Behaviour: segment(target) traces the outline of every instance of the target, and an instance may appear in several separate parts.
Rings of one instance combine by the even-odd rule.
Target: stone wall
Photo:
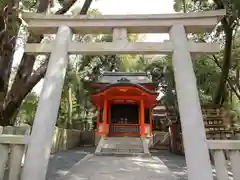
[[[51,153],[54,153],[74,148],[78,146],[83,146],[87,145],[92,146],[94,145],[95,135],[95,131],[90,131],[92,130],[86,131],[68,129],[64,129],[56,127],[55,128],[52,140],[52,146]],[[21,125],[23,126],[17,126],[13,127],[13,126],[0,127],[0,134],[6,134],[25,135],[29,135],[31,130],[31,126],[25,125]]]
[[[69,149],[74,148],[78,146],[80,142],[80,137],[81,131],[78,130],[64,129],[56,127],[55,128],[52,141],[52,146],[51,153],[53,153],[66,150]]]
[[[4,127],[0,126],[0,134],[6,134],[21,135],[29,135],[31,130],[31,126],[27,125],[24,125],[20,126],[14,126],[16,127],[10,126],[6,126]]]
[[[87,131],[82,131],[80,137],[80,144],[78,145],[83,146],[94,146],[95,144],[94,142],[96,137],[95,135],[95,131],[93,130],[89,130]]]

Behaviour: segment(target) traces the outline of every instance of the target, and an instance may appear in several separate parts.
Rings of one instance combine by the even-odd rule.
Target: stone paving
[[[134,156],[130,157],[110,156],[103,156],[89,155],[77,164],[70,170],[68,174],[59,180],[127,180],[175,180],[175,178],[166,166],[156,157],[138,157]]]
[[[166,150],[162,150],[160,151],[154,151],[150,153],[154,156],[155,156],[159,157],[162,161],[177,178],[179,180],[187,180],[187,168],[186,166],[185,157],[183,156],[172,154],[168,151]]]
[[[99,177],[98,180],[101,180],[100,177],[101,176],[104,180],[121,178],[125,180],[126,179],[131,179],[137,178],[141,180],[153,180],[157,179],[160,180],[164,178],[160,175],[160,171],[164,176],[166,175],[168,179],[171,178],[162,164],[156,158],[152,159],[142,159],[134,157],[118,157],[117,159],[105,156],[98,156],[94,159],[90,161],[87,166],[80,166],[80,169],[76,168],[77,167],[72,168],[79,160],[83,159],[86,155],[94,152],[95,148],[79,148],[79,149],[58,153],[52,156],[50,160],[49,165],[47,176],[47,180],[56,180],[61,177],[67,174],[71,168],[80,170],[75,173],[81,177],[74,176],[68,179],[75,180],[84,180],[91,179],[95,177]],[[158,157],[162,160],[165,164],[179,180],[187,180],[187,175],[185,161],[183,156],[173,155],[165,151],[159,151],[157,152],[152,152],[153,156]],[[116,168],[114,173],[109,174],[109,167]],[[87,171],[89,172],[87,174],[92,178],[81,176]],[[102,168],[94,168],[97,163]],[[107,170],[102,167],[108,167],[108,170]],[[135,175],[132,175],[133,171],[135,171]],[[97,175],[98,172],[102,175]],[[149,175],[148,179],[145,178]]]
[[[96,148],[90,147],[83,147],[79,148],[61,152],[51,155],[49,162],[47,176],[46,175],[46,180],[56,180],[60,177],[68,173],[69,169],[71,168],[88,154],[93,153],[94,153],[95,149]]]
[[[142,142],[141,138],[131,137],[126,137],[128,138],[122,137],[105,137],[104,140],[104,142],[101,148],[101,151],[104,152],[112,152],[117,151],[129,153],[133,152],[138,153],[143,153],[144,151]]]
[[[132,158],[129,157],[127,161],[131,163],[123,163],[125,157],[117,157],[118,160],[109,158],[110,159],[106,160],[107,156],[97,156],[100,161],[99,165],[106,167],[106,166],[112,168],[118,166],[119,169],[115,171],[116,175],[119,175],[119,171],[123,174],[127,173],[131,178],[130,172],[134,170],[137,174],[138,180],[162,180],[158,177],[160,176],[156,177],[160,171],[162,166],[161,162],[159,163],[156,159],[143,161],[142,159],[132,157]],[[46,180],[59,180],[68,173],[70,169],[82,159],[88,155],[94,153],[95,148],[91,147],[85,147],[83,148],[78,148],[73,150],[69,150],[64,152],[57,153],[51,156],[48,169]],[[168,168],[176,178],[178,180],[187,180],[187,170],[184,156],[175,155],[170,153],[166,150],[159,151],[151,151],[152,156],[160,158],[161,160]],[[107,171],[102,168],[99,171],[99,167],[95,168],[93,165],[97,163],[94,159],[89,165],[85,167],[81,167],[82,174],[85,173],[86,168],[91,170],[87,172],[101,172],[102,176],[104,176],[104,171],[107,172],[109,176],[109,178],[102,178],[105,180],[114,179],[114,176]],[[141,176],[143,171],[149,173],[150,171],[153,176],[149,179],[143,179],[145,175]],[[90,178],[82,178],[76,176],[70,179],[68,180],[87,180]],[[232,174],[229,169],[229,179],[233,180]],[[215,173],[215,169],[213,168],[214,179],[216,179]],[[125,176],[124,180],[130,180],[132,179]],[[102,180],[99,178],[97,178],[97,180]],[[164,169],[164,170],[166,174],[166,170]],[[65,178],[61,180],[66,180]],[[106,177],[106,173],[105,173],[105,177]],[[99,177],[95,174],[95,176]]]

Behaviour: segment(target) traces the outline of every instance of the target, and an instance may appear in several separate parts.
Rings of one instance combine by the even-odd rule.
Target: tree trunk
[[[214,103],[217,104],[221,104],[224,102],[223,99],[224,94],[223,90],[225,87],[229,74],[229,73],[231,66],[232,47],[233,33],[233,29],[227,22],[226,18],[225,17],[222,21],[223,27],[224,27],[225,37],[224,55],[222,70],[222,72],[217,90],[214,100]]]
[[[10,67],[8,73],[10,73],[11,68],[13,64],[9,64],[10,57],[12,57],[13,52],[13,48],[11,48],[11,51],[2,51],[4,52],[8,52],[9,57],[5,58],[8,65],[3,66],[1,64],[1,54],[0,57],[0,119],[0,125],[11,125],[15,123],[12,119],[14,114],[20,106],[22,102],[26,96],[33,88],[45,75],[47,67],[48,60],[37,70],[33,72],[33,66],[35,62],[35,56],[24,54],[19,67],[13,84],[8,94],[4,93],[3,89],[9,89],[1,85],[6,84],[3,77],[6,77],[1,74],[2,71],[1,67],[4,71],[6,67]],[[56,13],[60,14],[65,13],[77,0],[64,0],[63,9]],[[80,13],[82,14],[86,14],[91,4],[92,0],[86,0]],[[47,10],[42,7],[49,7],[46,4],[47,0],[41,0],[38,8],[38,12],[43,12]],[[30,36],[27,42],[36,43],[40,43],[43,37],[43,36],[34,37]],[[0,18],[0,24],[1,22],[1,16]],[[16,37],[15,35],[10,37]],[[15,45],[10,47],[16,46]],[[0,26],[1,29],[1,23]],[[8,83],[7,86],[8,88]]]
[[[42,12],[46,11],[48,7],[51,0],[40,0],[37,10],[37,12]]]
[[[72,117],[73,109],[72,94],[72,90],[70,86],[72,85],[69,85],[68,92],[68,115],[67,128],[72,128]]]
[[[186,13],[187,9],[187,7],[186,0],[182,0],[183,6],[183,12]]]
[[[236,87],[234,86],[235,84],[233,83],[235,83],[229,76],[227,79],[227,82],[229,86],[230,89],[231,87],[231,92],[234,92],[238,99],[240,100],[240,86],[238,87],[237,81],[236,83]],[[222,72],[222,68],[218,60],[215,55],[211,56],[213,57],[213,60],[215,63],[221,70]]]
[[[4,9],[0,11],[1,15],[0,18],[0,26],[1,30],[0,35],[0,84],[0,125],[1,123],[5,124],[4,121],[5,121],[4,116],[7,112],[4,112],[5,107],[4,100],[8,90],[9,80],[13,61],[13,57],[12,56],[14,51],[15,45],[18,29],[20,23],[18,18],[16,9],[18,1],[10,0],[7,5]]]
[[[237,82],[237,87],[240,87],[240,59],[237,59],[236,63],[237,61],[237,63],[236,67],[237,65],[236,70],[236,82],[237,80],[236,84]],[[240,88],[239,91],[240,93]]]

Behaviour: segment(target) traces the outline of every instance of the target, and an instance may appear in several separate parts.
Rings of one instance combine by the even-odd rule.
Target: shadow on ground
[[[69,170],[71,168],[88,154],[92,154],[95,150],[95,148],[93,147],[82,147],[75,149],[62,152],[61,152],[51,155],[48,168],[47,176],[46,180],[56,180],[60,177],[66,174]],[[185,158],[184,156],[176,155],[170,153],[166,150],[162,150],[158,151],[151,151],[152,156],[156,156],[161,159],[161,160],[177,178],[179,180],[187,180],[187,169],[186,165]],[[230,179],[232,179],[232,174],[233,173],[229,172]],[[215,177],[215,170],[213,167],[213,173]]]
[[[161,150],[159,151],[151,152],[152,155],[155,156],[159,157],[163,162],[169,169],[178,179],[179,180],[186,180],[188,179],[187,174],[187,168],[186,164],[185,157],[180,155],[172,154],[169,151],[165,150]],[[228,172],[229,180],[233,180],[233,175],[229,166],[228,168]],[[217,180],[216,174],[216,170],[213,165],[212,169],[213,175],[214,180]]]
[[[71,150],[61,152],[54,154],[51,155],[49,162],[47,175],[46,180],[55,180],[62,176],[66,174],[70,168],[74,166],[74,164],[75,164],[85,157],[87,154],[92,153],[94,152],[95,148],[93,147],[79,147],[79,148]]]
[[[95,148],[93,147],[83,147],[79,148],[62,152],[51,155],[48,168],[47,176],[46,180],[55,180],[62,176],[66,174],[71,167],[82,159],[88,154],[94,152]],[[155,156],[159,157],[178,179],[179,180],[187,180],[187,174],[186,165],[185,161],[184,156],[174,155],[168,152],[169,151],[158,151],[152,152],[152,155]]]
[[[179,180],[187,180],[187,168],[186,166],[185,157],[183,156],[172,154],[166,150],[161,150],[159,151],[153,151],[150,153],[154,156],[156,156],[162,160],[163,162],[169,169],[177,178]]]

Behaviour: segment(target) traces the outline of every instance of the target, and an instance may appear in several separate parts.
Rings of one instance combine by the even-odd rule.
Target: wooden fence
[[[31,129],[31,127],[27,125],[19,126],[15,127],[11,126],[3,127],[0,126],[0,180],[20,180],[21,170],[24,163],[25,155],[27,149],[27,145]],[[52,142],[52,146],[51,153],[54,153],[77,147],[77,146],[82,145],[94,145],[95,131],[85,131],[65,129],[60,128],[56,127],[54,131]]]
[[[74,148],[81,145],[94,145],[95,131],[82,131],[78,130],[64,129],[56,127],[55,128],[53,137],[51,153],[55,153],[61,151],[63,151],[69,149]]]
[[[29,126],[17,127],[13,127],[9,126],[5,127],[4,128],[0,126],[0,180],[19,180],[20,178],[21,171],[21,167],[23,160],[24,155],[26,151],[26,146],[28,139],[30,131],[30,127]]]
[[[230,115],[228,110],[215,105],[202,105],[202,111],[205,128],[207,140],[221,140],[232,139],[236,134],[235,128],[233,128],[233,123]],[[174,109],[172,109],[166,113],[166,118],[169,123],[170,127],[171,127],[172,135],[170,139],[170,151],[174,153],[184,155],[183,139],[182,137],[181,126],[180,122],[176,121],[176,114],[174,113]]]
[[[240,169],[239,171],[240,163],[240,140],[208,140],[208,145],[212,155],[216,171],[216,174],[217,180],[227,180],[231,179],[236,180],[240,180]],[[232,173],[228,172],[231,171]]]

